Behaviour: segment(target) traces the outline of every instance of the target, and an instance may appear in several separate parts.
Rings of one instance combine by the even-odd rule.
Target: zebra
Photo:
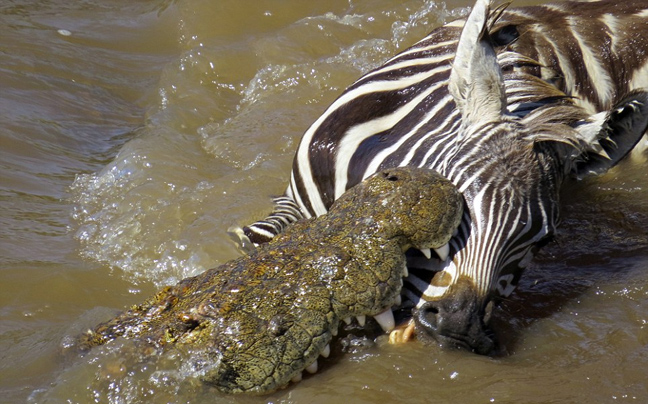
[[[515,290],[523,271],[539,248],[551,240],[559,220],[559,190],[565,177],[602,174],[629,153],[646,133],[648,122],[648,0],[569,2],[507,9],[507,5],[491,8],[491,0],[477,0],[467,20],[457,20],[432,31],[428,36],[357,80],[340,95],[303,135],[295,156],[289,185],[270,216],[243,228],[233,229],[244,246],[266,242],[297,219],[323,214],[345,190],[381,169],[398,166],[431,167],[452,181],[462,192],[467,207],[456,236],[443,248],[411,255],[403,293],[412,306],[412,318],[405,328],[393,330],[390,340],[405,341],[413,334],[444,346],[464,348],[482,355],[492,353],[496,346],[489,323],[493,307]]]

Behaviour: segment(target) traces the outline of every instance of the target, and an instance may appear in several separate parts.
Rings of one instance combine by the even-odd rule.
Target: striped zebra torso
[[[344,191],[381,169],[399,166],[431,167],[452,181],[463,194],[468,208],[458,234],[450,243],[450,260],[442,256],[427,262],[417,258],[404,287],[404,294],[425,316],[431,301],[454,299],[475,299],[480,302],[472,309],[482,319],[492,298],[510,295],[533,252],[553,233],[558,221],[558,193],[564,175],[604,171],[630,151],[645,131],[646,119],[632,117],[627,130],[614,122],[636,111],[646,116],[645,92],[625,97],[628,92],[648,86],[648,0],[623,2],[567,3],[505,10],[498,8],[480,20],[474,9],[464,29],[464,20],[445,25],[352,84],[306,131],[295,155],[289,188],[271,217],[245,228],[246,235],[254,242],[263,241],[300,216],[322,215]],[[489,25],[487,39],[477,40],[476,24]],[[497,61],[489,62],[488,55],[491,44],[497,54]],[[478,78],[491,62],[497,71]],[[474,98],[489,89],[483,101]],[[486,55],[480,63],[474,62],[481,52]],[[456,285],[469,279],[468,289]],[[478,1],[477,6],[488,9],[487,2]],[[418,321],[425,327],[427,319]]]
[[[390,60],[382,67],[366,75],[347,89],[304,134],[295,158],[289,192],[304,213],[311,215],[320,215],[348,188],[366,177],[367,173],[377,170],[379,166],[417,165],[439,167],[438,158],[445,154],[436,150],[442,138],[449,144],[460,123],[460,113],[454,106],[447,88],[447,82],[461,27],[436,31],[413,47]]]
[[[461,117],[448,90],[447,83],[463,23],[460,19],[434,31],[427,37],[352,84],[317,120],[304,134],[295,158],[288,193],[307,216],[320,215],[347,189],[381,168],[402,165],[428,166],[445,174],[445,159],[452,154],[459,140],[456,135],[461,124]],[[578,14],[580,3],[566,3],[506,10],[493,28],[496,44],[500,43],[500,59],[512,68],[518,62],[516,69],[541,78],[572,97],[590,113],[605,111],[631,90],[648,87],[648,30],[645,26],[648,18],[648,1],[617,2],[603,1],[585,5],[590,12],[585,17]],[[510,110],[537,97],[534,86],[525,81],[515,82],[515,75],[509,75],[505,80]],[[504,50],[510,50],[539,63],[526,63]]]

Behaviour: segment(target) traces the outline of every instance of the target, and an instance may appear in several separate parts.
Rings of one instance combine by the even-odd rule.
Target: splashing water
[[[82,256],[116,267],[133,283],[153,281],[158,286],[174,283],[185,277],[195,275],[237,254],[223,233],[229,226],[257,219],[267,213],[251,207],[265,199],[269,210],[270,197],[281,193],[287,181],[291,159],[300,135],[330,101],[351,82],[443,22],[466,13],[466,8],[448,11],[443,3],[413,1],[387,10],[339,15],[330,12],[300,19],[273,33],[246,39],[246,51],[233,44],[210,45],[189,34],[183,35],[191,46],[176,61],[166,65],[160,84],[158,106],[151,109],[147,124],[134,139],[124,145],[114,160],[98,173],[78,176],[72,187],[77,238],[82,244]],[[258,66],[247,83],[230,79],[232,72],[218,69],[238,59]],[[375,35],[387,24],[391,36],[382,38]],[[268,187],[249,187],[253,183],[264,183]],[[184,31],[191,31],[185,22]]]

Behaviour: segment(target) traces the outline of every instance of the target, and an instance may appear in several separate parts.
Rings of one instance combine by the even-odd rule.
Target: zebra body
[[[511,294],[533,253],[553,234],[558,222],[558,195],[564,176],[603,172],[623,158],[641,138],[648,125],[648,94],[640,89],[648,86],[648,1],[566,3],[504,10],[504,6],[490,11],[489,1],[478,0],[467,21],[457,21],[443,26],[351,85],[306,131],[296,153],[288,191],[271,217],[245,228],[245,234],[254,242],[263,242],[296,218],[323,214],[343,192],[379,170],[397,166],[431,167],[452,181],[465,196],[467,210],[458,235],[450,241],[450,259],[441,256],[412,267],[403,292],[417,307],[414,318],[419,328],[440,342],[462,346],[480,353],[488,353],[493,345],[484,331],[491,300]]]

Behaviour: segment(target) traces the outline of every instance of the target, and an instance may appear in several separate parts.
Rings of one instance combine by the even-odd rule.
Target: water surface
[[[246,223],[264,216],[270,207],[270,196],[281,194],[287,182],[293,154],[301,134],[348,84],[443,22],[465,14],[469,1],[439,2],[418,0],[244,1],[161,1],[87,0],[71,2],[14,0],[0,4],[0,79],[0,402],[62,403],[235,402],[328,403],[344,398],[358,403],[417,402],[646,402],[648,398],[648,172],[644,155],[624,163],[601,178],[567,184],[564,194],[564,222],[560,233],[531,266],[519,291],[497,312],[500,336],[510,355],[488,358],[413,343],[396,347],[378,343],[344,352],[337,342],[331,359],[322,363],[322,371],[298,385],[264,398],[221,397],[196,381],[194,370],[183,368],[180,358],[131,364],[122,357],[129,344],[104,347],[83,358],[64,358],[58,353],[65,339],[104,320],[130,304],[142,301],[160,287],[225,262],[238,254],[224,231],[231,225]]]

